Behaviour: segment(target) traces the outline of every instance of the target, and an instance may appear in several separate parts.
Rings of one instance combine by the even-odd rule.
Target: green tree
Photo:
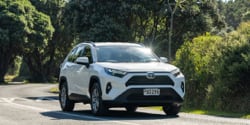
[[[70,36],[74,36],[78,42],[87,40],[98,41],[129,41],[142,42],[147,45],[157,48],[158,53],[166,54],[165,50],[168,50],[169,44],[168,35],[170,30],[171,10],[168,5],[173,2],[166,3],[168,2],[164,0],[144,1],[145,0],[130,1],[122,1],[118,0],[112,1],[107,1],[89,0],[85,1],[77,0],[71,0],[66,6],[65,17],[66,27],[70,32]],[[171,52],[174,54],[181,44],[182,45],[185,39],[191,40],[191,38],[212,30],[214,27],[219,29],[225,26],[217,11],[216,1],[203,1],[199,3],[195,1],[183,1],[180,8],[175,10],[175,19],[172,23],[174,27],[172,32],[172,44],[173,48]]]
[[[225,7],[224,10],[222,10],[224,17],[225,15],[225,20],[228,25],[234,27],[232,28],[236,29],[240,23],[244,20],[244,16],[246,12],[250,11],[250,4],[249,0],[229,0],[229,1],[225,3]]]
[[[42,52],[42,47],[47,41],[52,34],[53,28],[50,24],[50,18],[42,13],[38,12],[32,4],[27,0],[5,0],[0,2],[0,37],[1,35],[0,42],[1,46],[0,61],[0,82],[4,82],[4,76],[7,71],[9,64],[13,64],[13,62],[17,55],[25,54],[26,58],[30,57],[31,58],[38,55],[29,55],[29,53],[35,50]],[[37,60],[36,62],[40,63]]]
[[[83,1],[81,0],[70,0],[66,7],[65,14],[65,16],[66,28],[70,31],[71,35],[75,37],[76,40],[85,41],[130,41],[131,37],[127,24],[128,19],[127,10],[129,6],[127,6],[126,2],[122,1],[112,0],[108,1],[90,0]]]
[[[242,18],[243,22],[245,22],[250,21],[250,10],[248,10],[248,11],[244,13]]]
[[[207,32],[211,32],[214,28],[219,30],[225,27],[225,23],[220,15],[218,11],[218,7],[216,1],[217,0],[209,0],[211,1],[206,1],[194,2],[194,1],[187,3],[186,3],[185,7],[183,4],[183,10],[179,12],[177,19],[176,24],[174,24],[178,26],[174,32],[176,41],[180,41],[184,42],[184,40],[190,40],[194,37],[199,36],[206,33]],[[180,47],[177,46],[183,44],[178,42],[174,45],[175,50]],[[185,28],[184,32],[181,31],[180,33],[179,29],[183,28],[184,26]],[[182,40],[178,39],[178,36],[182,36]],[[186,22],[182,25],[181,21]]]
[[[52,39],[49,39],[44,52],[44,56],[46,56],[46,60],[43,63],[43,68],[46,79],[46,81],[53,81],[53,77],[54,78],[58,76],[60,63],[62,62],[72,45],[72,40],[73,42],[71,35],[67,35],[67,30],[65,30],[63,19],[64,9],[66,3],[65,0],[30,0],[32,4],[36,7],[37,10],[46,14],[51,17],[51,22],[54,28],[55,28],[55,32],[53,34]]]
[[[168,35],[168,50],[169,58],[170,62],[172,60],[171,49],[172,39],[173,27],[174,15],[177,9],[177,8],[181,8],[181,4],[185,2],[185,0],[178,0],[173,3],[170,2],[170,0],[167,0],[167,3],[168,11],[171,11],[169,12],[170,14],[170,20],[169,18],[170,22],[169,20],[170,23]]]
[[[9,64],[13,62],[16,56],[16,55],[20,53],[21,46],[24,42],[25,41],[25,37],[24,37],[27,32],[25,29],[25,24],[26,24],[25,20],[22,20],[25,18],[23,14],[22,15],[22,11],[21,7],[24,8],[24,6],[22,6],[20,2],[15,2],[11,3],[11,2],[6,0],[4,1],[0,1],[0,82],[4,82],[4,77],[8,69],[9,65]],[[19,15],[16,14],[19,13]]]
[[[28,42],[24,44],[24,48],[23,57],[24,61],[27,63],[31,74],[31,79],[29,79],[33,82],[46,82],[48,81],[47,77],[45,64],[48,59],[47,56],[48,56],[46,52],[47,51],[47,47],[49,44],[48,42],[51,38],[54,31],[54,29],[50,21],[50,17],[38,11],[34,11],[31,16],[33,18],[29,18],[30,24],[28,24],[32,26],[31,32],[32,33],[28,34]]]

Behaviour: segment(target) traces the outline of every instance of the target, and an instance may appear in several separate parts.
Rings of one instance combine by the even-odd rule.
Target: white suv
[[[59,99],[61,107],[63,111],[72,111],[75,103],[82,102],[86,104],[90,102],[92,113],[95,115],[104,115],[109,107],[125,107],[128,112],[134,112],[138,106],[162,106],[164,112],[168,115],[176,115],[180,110],[183,100],[185,92],[184,86],[185,86],[184,76],[177,67],[166,63],[168,59],[163,57],[159,58],[149,49],[140,44],[128,43],[96,43],[87,42],[79,44],[75,47],[72,50],[61,65],[59,81]]]

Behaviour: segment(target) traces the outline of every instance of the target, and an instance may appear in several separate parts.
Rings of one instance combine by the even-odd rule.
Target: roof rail
[[[147,47],[142,43],[140,43],[138,44],[144,47]]]
[[[92,41],[85,41],[82,43],[89,43],[93,45],[95,47],[96,46],[94,42]]]

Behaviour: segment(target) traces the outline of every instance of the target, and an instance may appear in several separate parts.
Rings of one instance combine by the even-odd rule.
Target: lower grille
[[[129,101],[155,101],[164,100],[162,101],[169,100],[173,100],[173,97],[169,95],[159,96],[146,96],[134,94],[130,95],[127,97],[128,102]]]

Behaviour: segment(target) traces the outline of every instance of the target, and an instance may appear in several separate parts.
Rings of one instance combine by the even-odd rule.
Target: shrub
[[[250,112],[250,74],[250,29],[250,22],[246,23],[242,23],[235,32],[231,32],[225,39],[225,42],[222,44],[220,53],[217,58],[216,73],[216,82],[212,87],[212,91],[208,95],[212,96],[207,100],[214,103],[209,104],[217,109],[227,110],[231,111]]]
[[[250,45],[250,22],[245,22],[240,25],[237,30],[232,32],[228,34],[224,38],[217,36],[212,36],[208,34],[194,38],[192,41],[186,43],[177,51],[175,64],[179,66],[183,72],[186,78],[186,93],[185,106],[189,107],[217,109],[218,110],[223,110],[237,112],[243,112],[250,113]]]
[[[175,64],[179,67],[180,67],[184,74],[185,74],[186,80],[186,104],[184,105],[191,106],[201,107],[202,106],[206,96],[207,90],[208,85],[214,82],[213,73],[213,69],[212,71],[214,65],[212,64],[211,63],[213,59],[213,51],[217,51],[217,47],[222,39],[221,37],[217,36],[211,36],[211,35],[207,33],[207,34],[195,38],[191,41],[189,42],[185,42],[185,44],[177,51]]]

